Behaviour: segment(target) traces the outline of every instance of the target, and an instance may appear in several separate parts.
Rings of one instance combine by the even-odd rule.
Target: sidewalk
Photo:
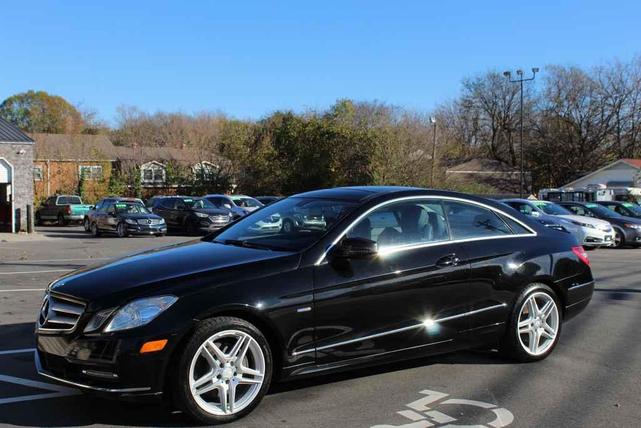
[[[14,233],[16,234],[8,233],[0,233],[0,244],[6,242],[26,242],[35,241],[48,240],[51,239],[39,233],[35,232],[30,234],[22,232],[20,233]]]

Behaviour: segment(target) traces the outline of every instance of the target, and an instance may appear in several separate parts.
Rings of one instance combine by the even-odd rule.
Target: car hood
[[[299,260],[295,253],[280,252],[240,247],[204,241],[192,241],[185,243],[143,252],[111,261],[100,265],[84,268],[54,281],[50,286],[50,290],[94,303],[98,300],[100,306],[121,304],[123,299],[131,299],[139,296],[159,293],[180,294],[188,293],[190,288],[198,287],[197,292],[208,286],[213,286],[228,282],[236,282],[266,273],[273,266],[281,271],[288,268],[295,269]],[[283,259],[283,263],[270,263],[276,259]]]
[[[564,218],[570,221],[575,221],[583,223],[592,225],[596,227],[603,227],[610,226],[609,221],[594,218],[585,216],[573,215],[559,215],[558,217]]]

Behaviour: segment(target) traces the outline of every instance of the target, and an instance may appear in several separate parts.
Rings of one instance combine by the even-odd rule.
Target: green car
[[[79,196],[71,195],[58,195],[47,198],[43,205],[35,212],[35,221],[36,225],[40,225],[45,221],[56,221],[58,225],[63,226],[73,222],[81,223],[86,214],[92,207],[91,205],[83,204],[82,200]]]

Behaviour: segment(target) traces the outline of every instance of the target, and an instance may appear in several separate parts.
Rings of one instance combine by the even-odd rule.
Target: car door
[[[41,219],[48,220],[55,219],[58,213],[54,213],[56,207],[55,205],[56,197],[50,197],[46,199],[46,200],[41,209],[40,216]]]
[[[470,306],[468,320],[470,324],[465,340],[484,342],[488,335],[494,335],[502,331],[509,313],[510,304],[515,297],[514,280],[523,261],[524,253],[523,249],[535,244],[534,238],[536,233],[507,212],[498,211],[482,204],[458,200],[445,200],[444,205],[453,240],[462,242],[464,252],[467,256],[470,268],[469,289]]]
[[[426,349],[433,345],[449,343],[457,337],[458,332],[467,328],[467,321],[459,315],[468,311],[469,301],[467,286],[468,267],[460,244],[451,242],[441,202],[433,199],[418,198],[414,200],[394,202],[380,206],[350,228],[345,236],[370,239],[378,243],[379,254],[375,257],[335,262],[331,257],[316,267],[315,281],[316,353],[318,364],[353,358],[365,357],[412,348]]]
[[[172,214],[173,210],[174,198],[163,198],[153,202],[155,203],[153,212],[158,215],[164,218],[168,227],[173,227],[176,225],[173,223]]]
[[[185,226],[185,220],[190,214],[189,208],[185,202],[182,198],[175,198],[173,209],[171,216],[173,217],[173,222],[175,226],[181,228]]]

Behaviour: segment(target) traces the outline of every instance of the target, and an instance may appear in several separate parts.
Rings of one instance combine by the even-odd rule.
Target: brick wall
[[[83,195],[86,203],[94,203],[100,198],[106,195],[107,189],[112,168],[111,162],[107,161],[60,161],[54,160],[46,161],[38,160],[34,162],[34,167],[40,168],[42,172],[42,179],[34,181],[35,195],[35,200],[39,203],[49,196],[62,193],[67,194],[78,194],[79,175],[80,166],[102,166],[102,179],[95,180],[89,179],[85,179],[84,184],[85,194]]]
[[[33,149],[34,145],[31,143],[0,143],[0,158],[3,158],[13,166],[12,191],[12,195],[14,203],[14,211],[20,215],[16,219],[16,231],[20,230],[25,231],[27,228],[27,205],[33,205],[34,198],[33,179]],[[21,150],[25,153],[20,154]]]

